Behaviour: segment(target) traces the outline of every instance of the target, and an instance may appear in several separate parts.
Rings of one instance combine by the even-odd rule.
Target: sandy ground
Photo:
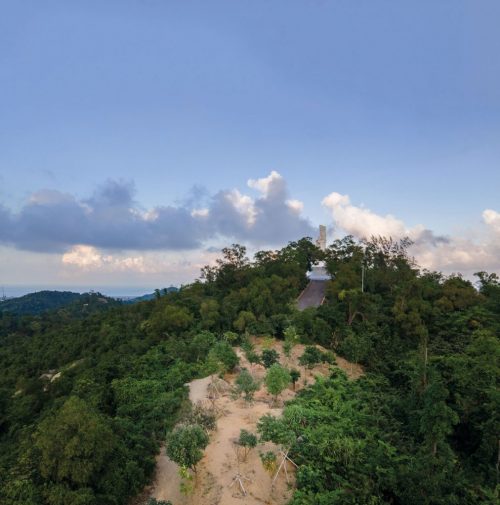
[[[245,461],[241,461],[242,457],[237,457],[237,446],[234,442],[238,438],[241,428],[256,433],[257,422],[261,416],[268,413],[278,416],[282,413],[283,402],[292,398],[295,394],[291,386],[280,395],[278,405],[274,405],[263,384],[251,404],[242,399],[234,400],[228,392],[222,394],[214,403],[221,414],[217,423],[217,429],[210,437],[210,442],[198,467],[194,491],[188,497],[180,492],[181,479],[178,466],[167,457],[163,446],[157,458],[157,467],[155,481],[151,489],[150,496],[164,500],[169,500],[175,505],[230,505],[236,503],[247,505],[269,504],[280,505],[287,503],[293,491],[293,466],[288,464],[291,483],[287,483],[284,472],[281,472],[273,487],[272,482],[273,475],[264,469],[258,453],[273,450],[277,455],[280,449],[273,444],[260,444],[250,453]],[[298,365],[298,359],[303,353],[305,345],[296,345],[289,360],[283,355],[281,342],[274,341],[271,346],[280,352],[282,365],[297,368],[302,374],[296,386],[297,391],[314,381],[315,375],[328,375],[330,365],[322,364],[308,370]],[[192,403],[210,404],[207,398],[207,388],[213,378],[207,377],[189,383],[189,397]],[[260,365],[250,365],[242,352],[237,350],[240,360],[240,368],[246,367],[257,380],[264,380],[265,368]],[[356,378],[362,374],[362,368],[337,357],[337,365],[346,371],[349,377]],[[244,477],[242,481],[247,493],[243,494],[238,482],[233,482],[237,473]],[[229,385],[233,385],[237,374],[227,374],[225,379]],[[260,351],[264,342],[262,339],[255,339],[256,349]]]

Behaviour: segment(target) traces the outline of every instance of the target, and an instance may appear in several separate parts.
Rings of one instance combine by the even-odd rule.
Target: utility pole
[[[365,270],[366,252],[366,248],[365,246],[363,253],[362,266],[362,270],[361,283],[362,293],[364,293],[364,284]]]
[[[365,266],[363,262],[362,267],[362,280],[361,278],[362,284],[362,294],[364,291],[364,280]]]

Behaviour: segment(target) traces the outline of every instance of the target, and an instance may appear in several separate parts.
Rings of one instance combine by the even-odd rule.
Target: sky
[[[479,270],[500,271],[500,3],[496,0],[451,0],[414,2],[386,0],[181,0],[4,1],[0,18],[0,285],[13,295],[36,288],[106,288],[107,293],[126,294],[193,281],[203,265],[214,261],[221,247],[238,241],[251,251],[278,247],[306,235],[315,237],[318,224],[327,224],[330,241],[348,233],[360,238],[373,235],[410,236],[414,242],[412,252],[422,267],[470,275]]]

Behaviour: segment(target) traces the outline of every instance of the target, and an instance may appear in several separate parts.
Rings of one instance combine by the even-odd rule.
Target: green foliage
[[[325,358],[324,353],[314,346],[306,346],[303,354],[299,359],[299,364],[306,367],[311,369],[317,364],[323,362]]]
[[[217,340],[215,335],[208,331],[203,331],[198,333],[193,337],[189,346],[190,351],[197,362],[202,362],[207,356],[210,350]]]
[[[244,450],[243,461],[246,461],[248,454],[252,449],[256,447],[257,443],[257,438],[255,434],[251,433],[244,429],[240,429],[240,434],[238,439],[238,443]]]
[[[254,393],[259,390],[260,386],[259,384],[248,371],[244,367],[236,379],[235,383],[236,385],[236,391],[239,397],[243,393],[245,401],[252,401]]]
[[[261,358],[256,352],[252,351],[246,355],[246,356],[250,364],[260,364],[262,363]]]
[[[163,435],[177,423],[188,396],[184,384],[197,377],[232,369],[238,361],[231,345],[237,323],[238,331],[283,338],[285,356],[297,341],[333,348],[364,367],[365,375],[354,382],[332,368],[332,377],[302,390],[278,419],[264,420],[260,425],[260,436],[290,448],[291,457],[299,464],[293,504],[368,503],[402,503],[410,505],[469,503],[473,505],[498,502],[498,445],[500,398],[498,385],[500,354],[500,284],[496,275],[479,271],[477,287],[463,277],[419,270],[408,253],[409,240],[397,241],[376,237],[360,242],[346,236],[322,252],[307,237],[276,251],[259,251],[250,262],[242,245],[226,248],[216,266],[203,269],[203,282],[198,281],[150,301],[127,305],[93,294],[37,315],[20,315],[0,310],[0,503],[8,505],[114,505],[126,503],[150,481]],[[307,283],[305,272],[314,261],[323,259],[335,279],[327,284],[325,303],[319,307],[296,312],[293,302]],[[245,354],[251,363],[259,361],[255,351],[243,341]],[[205,425],[204,416],[184,420]],[[332,362],[332,355],[323,353],[321,361]],[[275,342],[270,336],[266,341],[269,351]],[[365,282],[361,291],[362,268]]]
[[[210,330],[215,329],[219,326],[220,316],[220,309],[218,301],[214,299],[210,298],[201,302],[199,311],[201,320],[201,324],[203,328]]]
[[[239,339],[239,334],[231,331],[226,331],[228,332],[224,332],[223,336],[225,341],[226,341],[231,345],[235,345]]]
[[[278,364],[274,363],[268,370],[265,377],[265,384],[267,389],[270,394],[274,396],[276,402],[278,396],[288,385],[291,381],[291,377],[289,371]]]
[[[115,300],[105,297],[99,293],[95,294],[82,294],[65,291],[39,291],[3,301],[0,301],[0,312],[8,312],[18,315],[36,315],[41,314],[47,311],[58,309],[72,305],[72,309],[76,309],[81,312],[89,310],[89,302],[99,303],[98,298],[101,304],[119,304]]]
[[[259,453],[259,456],[264,467],[268,472],[272,474],[275,472],[277,465],[277,460],[276,455],[273,451],[268,451],[264,453]]]
[[[239,362],[239,358],[229,343],[225,341],[219,341],[211,349],[208,356],[208,362],[214,366],[215,371],[223,373],[233,370]]]
[[[291,352],[293,347],[291,342],[290,341],[287,341],[283,342],[283,352],[286,357],[289,358],[291,357]]]
[[[203,451],[208,444],[209,440],[208,436],[201,426],[197,425],[190,425],[186,426],[181,426],[176,428],[168,435],[167,440],[166,451],[169,457],[181,467],[191,468],[196,474],[196,466],[203,456]]]
[[[289,372],[290,374],[290,378],[293,385],[293,389],[295,390],[295,385],[296,383],[299,379],[301,375],[299,371],[295,369],[291,369]]]
[[[255,327],[256,318],[254,314],[250,311],[241,311],[236,319],[233,324],[234,328],[235,328],[241,333],[245,332],[245,330],[250,330]]]
[[[75,397],[70,397],[56,413],[42,421],[34,437],[34,446],[40,454],[39,470],[42,477],[51,482],[68,482],[74,486],[85,486],[91,483],[92,479],[102,470],[116,443],[115,437],[112,430],[103,417],[92,411],[84,401]]]
[[[265,368],[270,368],[271,366],[279,361],[279,353],[274,349],[263,349],[261,357],[261,361]]]
[[[347,335],[343,340],[339,348],[339,352],[348,360],[355,363],[359,363],[364,361],[369,356],[371,348],[371,341],[366,335],[359,331],[357,332],[349,331]]]
[[[185,415],[182,421],[182,425],[196,425],[200,426],[207,432],[216,430],[217,424],[217,417],[215,411],[211,408],[205,408],[199,404],[191,407],[191,408],[187,415]]]

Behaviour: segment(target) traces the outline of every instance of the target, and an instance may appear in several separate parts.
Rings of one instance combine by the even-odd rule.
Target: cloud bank
[[[122,181],[108,181],[87,198],[80,198],[58,191],[47,189],[35,192],[18,212],[13,212],[0,204],[0,245],[37,253],[59,253],[65,273],[71,274],[97,272],[115,275],[126,272],[144,276],[161,274],[182,275],[186,282],[198,274],[199,267],[215,260],[214,246],[236,241],[246,244],[251,249],[270,246],[280,246],[304,236],[316,236],[317,230],[303,214],[303,202],[290,197],[284,177],[274,171],[264,178],[247,180],[247,190],[226,189],[209,196],[203,188],[195,187],[186,199],[175,205],[161,205],[147,209],[136,201],[134,184]],[[322,204],[330,213],[336,237],[344,233],[360,238],[380,235],[397,239],[409,236],[414,243],[410,251],[421,267],[447,272],[463,272],[466,276],[479,270],[500,271],[500,212],[486,208],[482,213],[482,225],[475,231],[477,236],[440,236],[422,224],[411,227],[394,215],[381,215],[363,206],[353,204],[348,195],[332,192],[322,200]]]
[[[485,210],[482,214],[484,228],[480,241],[469,237],[438,236],[429,229],[422,225],[407,227],[403,221],[391,215],[379,215],[364,207],[353,205],[349,196],[334,192],[323,198],[322,205],[330,211],[336,228],[361,239],[379,235],[396,239],[409,237],[414,243],[409,252],[414,256],[421,267],[433,270],[441,270],[448,273],[459,272],[469,275],[480,270],[498,271],[500,267],[500,213],[490,209]]]
[[[278,245],[301,236],[314,234],[314,230],[309,221],[302,216],[302,204],[298,200],[290,200],[285,181],[281,175],[273,171],[268,177],[248,181],[248,186],[258,192],[256,197],[243,194],[238,189],[222,190],[209,198],[207,207],[196,207],[201,198],[191,198],[178,206],[168,205],[145,209],[134,200],[135,190],[133,184],[121,181],[109,181],[101,187],[89,198],[78,199],[72,195],[53,190],[44,190],[34,193],[17,214],[0,206],[0,243],[28,251],[64,253],[76,246],[87,246],[111,250],[189,250],[201,248],[207,240],[221,238],[259,244]]]

